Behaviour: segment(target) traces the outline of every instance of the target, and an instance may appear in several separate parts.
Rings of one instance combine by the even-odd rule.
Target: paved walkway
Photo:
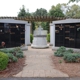
[[[68,75],[60,71],[55,69],[54,64],[53,66],[52,61],[50,57],[52,54],[53,56],[53,52],[51,48],[43,49],[33,49],[30,47],[29,46],[27,51],[24,51],[24,55],[26,56],[25,65],[22,71],[15,75],[13,76],[16,77],[68,77]]]
[[[30,78],[26,77],[28,78],[24,78],[18,77],[20,78],[0,78],[0,80],[80,80],[80,77],[76,77],[68,78]]]

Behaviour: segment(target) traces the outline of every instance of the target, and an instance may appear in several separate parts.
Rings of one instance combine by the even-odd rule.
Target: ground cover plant
[[[54,54],[54,56],[51,56],[51,58],[56,69],[57,69],[69,75],[69,77],[80,77],[80,53],[79,52],[75,52],[71,49],[66,49],[65,47],[61,46],[59,49],[58,48]],[[58,53],[58,51],[59,51],[59,52]]]
[[[16,74],[18,73],[23,69],[25,61],[25,56],[23,55],[23,51],[18,47],[17,47],[13,49],[9,49],[3,48],[5,49],[0,49],[0,77],[11,77]]]
[[[80,54],[78,53],[73,53],[75,52],[71,49],[65,50],[67,49],[63,46],[62,45],[59,49],[58,48],[56,52],[54,52],[54,55],[57,57],[63,57],[64,61],[67,62],[80,62]]]
[[[6,49],[1,49],[0,52],[0,62],[1,60],[0,64],[0,68],[1,66],[0,71],[1,70],[3,70],[6,68],[5,67],[8,67],[6,66],[4,67],[2,68],[4,69],[2,69],[1,65],[2,67],[2,62],[3,63],[5,64],[3,65],[7,65],[7,61],[8,63],[13,62],[17,62],[19,58],[23,58],[24,57],[23,54],[22,50],[18,47],[16,48],[12,49],[8,49],[4,48]],[[5,62],[5,60],[6,60],[6,61]]]

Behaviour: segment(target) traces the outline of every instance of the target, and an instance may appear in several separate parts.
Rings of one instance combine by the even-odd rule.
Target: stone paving
[[[34,49],[29,46],[27,51],[24,51],[24,55],[26,56],[25,63],[25,65],[22,71],[15,75],[12,76],[17,77],[69,77],[67,74],[55,69],[54,64],[53,66],[52,61],[50,57],[52,54],[53,56],[53,52],[51,48],[43,49]]]
[[[24,77],[26,78],[20,77],[16,78],[14,77],[12,78],[0,78],[0,80],[80,80],[80,78],[79,77],[75,77],[69,78],[71,77],[64,78],[66,77],[62,78],[64,77],[52,78],[46,78],[48,77],[44,78],[32,78]]]

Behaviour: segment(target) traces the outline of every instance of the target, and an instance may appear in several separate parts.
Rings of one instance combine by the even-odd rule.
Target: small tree
[[[26,6],[22,5],[22,9],[21,7],[19,14],[18,12],[18,17],[25,17],[26,16],[26,12],[25,7]]]
[[[28,8],[26,12],[25,7],[26,6],[22,5],[22,9],[21,7],[19,14],[18,12],[18,17],[24,17],[32,15],[31,14],[30,15],[29,10]]]

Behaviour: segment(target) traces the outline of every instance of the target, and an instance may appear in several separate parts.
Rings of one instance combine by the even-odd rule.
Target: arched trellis
[[[60,17],[48,16],[28,16],[26,17],[0,17],[0,19],[9,19],[22,20],[31,22],[32,21],[41,21],[48,22],[46,21],[50,22],[58,20],[63,20],[69,18],[76,19],[80,19],[80,17]]]
[[[57,20],[62,20],[67,18],[63,17],[59,17],[47,16],[29,16],[25,17],[0,17],[0,19],[12,19],[19,20],[30,21],[28,22],[33,21],[43,21],[47,22],[48,21],[49,22]]]
[[[0,17],[0,19],[12,19],[19,20],[28,21],[28,24],[30,21],[30,23],[38,21],[36,22],[47,22],[52,23],[52,21],[62,20],[70,18],[68,17],[60,17],[48,16],[33,16],[21,17],[11,17],[3,16],[5,17]],[[76,19],[80,19],[79,17],[70,17]],[[31,27],[31,29],[32,29],[32,28]]]
[[[0,17],[1,20],[1,22],[3,25],[3,27],[6,20],[6,23],[11,23],[12,24],[14,22],[17,23],[17,24],[20,23],[21,24],[21,23],[24,23],[25,24],[25,34],[26,34],[25,40],[26,42],[25,42],[25,45],[29,45],[30,44],[30,26],[32,25],[30,24],[31,22],[34,22],[35,21],[35,22],[37,21],[37,22],[39,21],[39,22],[50,22],[51,23],[52,21],[57,21],[57,20],[64,20],[64,19],[67,19],[66,17],[53,17],[53,16],[35,16],[35,17],[34,16],[28,16],[28,17]],[[53,27],[53,25],[50,25],[50,27],[51,29],[50,30],[55,30],[55,28]],[[80,18],[75,18],[73,17],[74,19],[80,19]],[[26,21],[30,22],[30,23],[27,23]],[[53,36],[53,33],[52,33],[52,36]],[[21,20],[23,20],[22,22]],[[10,20],[10,19],[12,19]],[[27,33],[28,32],[28,34]],[[20,21],[19,20],[20,20]],[[3,22],[3,23],[2,22]],[[52,28],[51,27],[52,27]],[[54,29],[53,29],[54,28]],[[2,31],[2,30],[1,30]],[[3,30],[4,31],[4,30]],[[50,31],[51,32],[51,31]],[[54,31],[53,31],[54,32]],[[53,41],[53,40],[52,41]]]

